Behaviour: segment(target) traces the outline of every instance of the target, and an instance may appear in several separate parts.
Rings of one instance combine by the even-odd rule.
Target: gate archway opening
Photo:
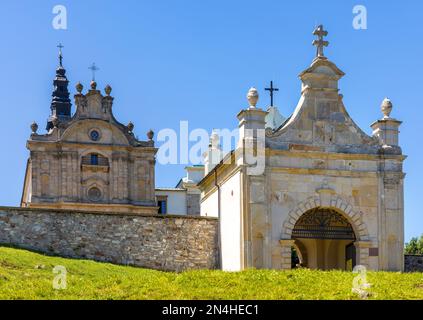
[[[329,208],[322,208],[318,207],[307,211],[298,219],[293,229],[291,237],[296,242],[295,250],[300,252],[300,256],[305,256],[308,258],[300,265],[311,269],[330,270],[334,269],[351,270],[355,264],[355,248],[354,244],[356,237],[353,227],[347,219],[339,211]]]

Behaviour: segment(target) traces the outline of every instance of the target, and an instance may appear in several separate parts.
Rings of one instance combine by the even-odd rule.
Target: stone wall
[[[405,270],[407,272],[423,272],[423,255],[405,255],[405,262],[404,260]]]
[[[189,269],[216,269],[218,255],[217,242],[217,220],[213,218],[181,216],[162,216],[92,213],[84,213],[68,211],[13,208],[0,207],[0,243],[18,246],[60,256],[76,258],[83,258],[128,265],[164,270],[179,271]]]

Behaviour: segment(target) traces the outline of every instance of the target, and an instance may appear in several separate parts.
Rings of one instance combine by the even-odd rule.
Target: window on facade
[[[92,130],[90,133],[90,139],[93,141],[98,141],[100,138],[100,133],[96,130]]]
[[[98,159],[98,155],[96,154],[92,154],[91,157],[91,163],[89,164],[97,166],[99,163]]]
[[[96,153],[92,153],[82,157],[82,165],[85,166],[98,166],[107,167],[109,166],[109,162],[108,158]]]
[[[99,201],[101,198],[102,197],[102,193],[100,189],[96,187],[93,187],[88,190],[88,196],[91,201]]]
[[[167,200],[158,200],[159,211],[157,212],[160,214],[166,214],[167,212]]]

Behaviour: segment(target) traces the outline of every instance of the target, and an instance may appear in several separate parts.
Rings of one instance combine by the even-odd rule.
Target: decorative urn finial
[[[131,122],[129,122],[127,126],[129,132],[132,133],[134,129],[134,124]]]
[[[96,90],[97,86],[97,85],[96,81],[92,80],[90,84],[92,90]]]
[[[38,124],[34,121],[31,125],[32,134],[37,134],[37,131],[39,127]]]
[[[259,96],[258,92],[256,88],[253,87],[249,89],[247,96],[248,101],[250,105],[250,108],[256,108],[257,103],[259,98]]]
[[[210,144],[208,144],[212,147],[219,148],[220,138],[220,137],[216,129],[213,129],[210,138]]]
[[[81,95],[83,88],[83,86],[79,81],[76,85],[76,89],[79,95],[80,93]]]
[[[149,140],[153,140],[154,134],[153,130],[151,129],[147,132],[147,136]]]
[[[112,87],[110,85],[106,85],[105,89],[104,89],[107,96],[111,96],[110,95],[112,91]]]
[[[382,113],[384,114],[384,118],[390,118],[390,116],[393,106],[391,100],[387,98],[385,98],[382,103],[381,108]]]

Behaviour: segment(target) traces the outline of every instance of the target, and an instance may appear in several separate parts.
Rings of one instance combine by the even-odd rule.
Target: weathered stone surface
[[[179,271],[189,269],[214,269],[217,265],[217,219],[202,217],[143,215],[106,214],[53,210],[8,208],[0,208],[0,243],[14,245],[56,255],[75,258],[84,258],[121,264],[164,270]]]

